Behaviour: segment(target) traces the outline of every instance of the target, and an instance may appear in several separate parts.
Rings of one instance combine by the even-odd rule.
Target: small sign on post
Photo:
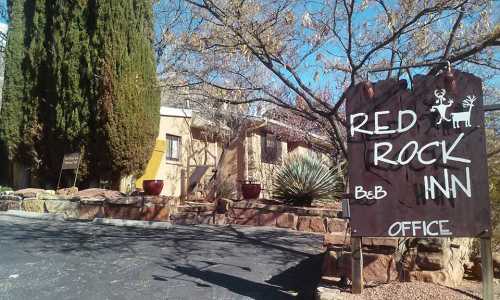
[[[58,181],[57,188],[58,190],[59,188],[60,182],[63,170],[76,170],[75,173],[74,183],[73,185],[75,187],[78,174],[78,172],[80,161],[80,153],[70,153],[72,154],[68,154],[64,155],[62,164]]]

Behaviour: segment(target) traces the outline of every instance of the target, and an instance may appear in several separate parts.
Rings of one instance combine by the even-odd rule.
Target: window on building
[[[181,152],[181,137],[167,134],[166,137],[166,159],[169,160],[173,160],[177,161],[180,160]]]
[[[267,133],[261,136],[261,160],[265,163],[276,164],[280,162],[282,153],[281,143],[274,134]]]

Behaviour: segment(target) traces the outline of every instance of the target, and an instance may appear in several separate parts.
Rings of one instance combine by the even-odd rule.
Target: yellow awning
[[[156,179],[158,171],[160,167],[161,161],[166,149],[166,141],[157,139],[155,145],[154,150],[150,159],[148,162],[146,169],[144,173],[135,183],[136,188],[142,189],[142,185],[144,180],[149,180]]]

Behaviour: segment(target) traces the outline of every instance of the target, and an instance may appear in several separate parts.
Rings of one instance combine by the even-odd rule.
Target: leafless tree
[[[343,134],[345,122],[342,112],[347,90],[361,81],[405,77],[410,83],[415,73],[437,74],[449,62],[456,68],[478,72],[487,79],[498,75],[499,63],[494,47],[500,45],[500,26],[491,0],[429,0],[423,1],[343,0],[165,0],[158,3],[156,11],[161,29],[156,43],[163,82],[181,96],[231,104],[247,104],[251,111],[258,113],[270,106],[284,108],[309,121],[317,122],[331,137],[332,144],[345,155],[346,149]]]

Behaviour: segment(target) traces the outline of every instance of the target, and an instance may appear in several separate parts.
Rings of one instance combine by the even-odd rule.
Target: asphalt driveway
[[[39,220],[0,215],[0,299],[204,299],[311,299],[313,290],[319,280],[322,236],[270,228],[198,226],[174,226],[169,229],[144,229],[97,225],[89,223]]]

